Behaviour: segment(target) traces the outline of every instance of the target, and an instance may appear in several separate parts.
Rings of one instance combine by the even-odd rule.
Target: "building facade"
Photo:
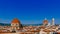
[[[21,28],[21,24],[19,20],[16,18],[14,19],[13,19],[11,23],[11,27],[12,31],[16,31],[20,29]]]

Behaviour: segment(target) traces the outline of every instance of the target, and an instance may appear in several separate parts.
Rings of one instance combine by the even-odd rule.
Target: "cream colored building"
[[[20,21],[16,18],[12,20],[11,25],[11,29],[15,31],[20,30],[21,26],[21,25]]]

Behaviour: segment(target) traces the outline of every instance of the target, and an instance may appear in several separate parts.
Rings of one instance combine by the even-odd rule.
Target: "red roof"
[[[48,24],[48,20],[44,20],[43,22],[44,24]]]
[[[14,18],[11,23],[20,23],[20,21],[16,18]]]

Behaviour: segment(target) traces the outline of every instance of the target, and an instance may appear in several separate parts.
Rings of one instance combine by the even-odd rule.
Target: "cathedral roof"
[[[16,18],[14,18],[11,23],[20,23],[20,21]]]
[[[44,20],[43,23],[46,24],[48,23],[48,20]]]
[[[44,20],[43,22],[45,23],[46,21],[48,24],[48,20]]]

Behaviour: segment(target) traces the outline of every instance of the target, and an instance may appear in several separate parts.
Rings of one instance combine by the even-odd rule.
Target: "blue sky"
[[[50,22],[53,17],[55,18],[55,23],[59,24],[60,22],[60,0],[0,0],[0,22],[3,23],[10,23],[14,18],[18,18],[21,22],[21,23],[26,24],[38,24],[43,23],[41,22],[45,19],[43,18],[47,18],[49,22]]]

